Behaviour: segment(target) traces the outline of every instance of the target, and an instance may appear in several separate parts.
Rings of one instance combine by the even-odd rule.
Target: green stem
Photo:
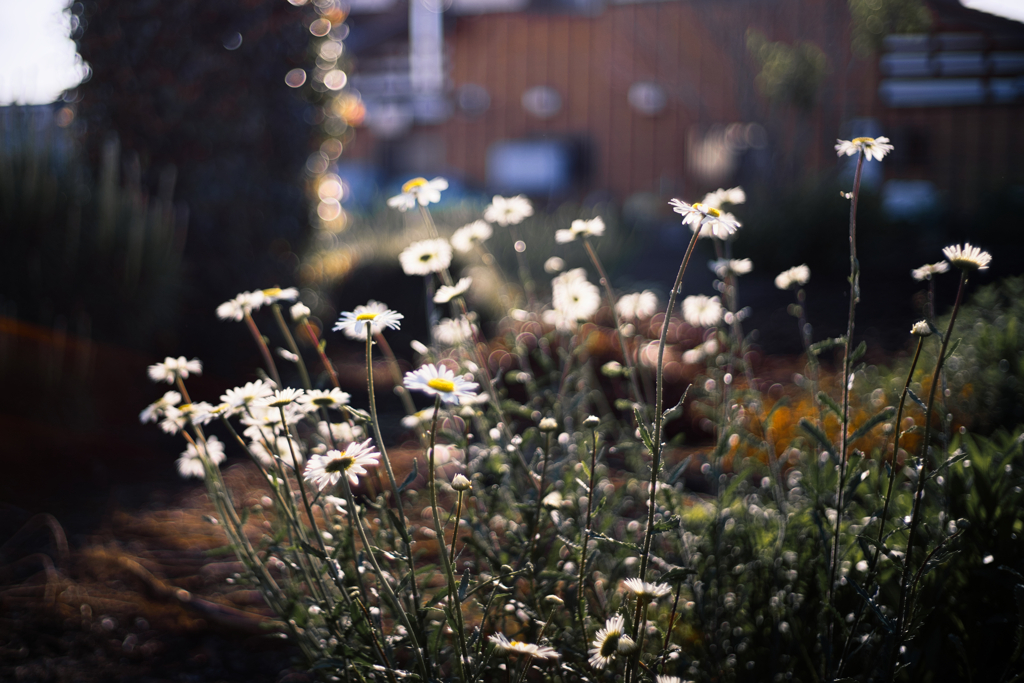
[[[586,605],[585,572],[587,552],[591,534],[595,476],[596,472],[597,448],[597,439],[596,428],[592,432],[591,465],[587,496],[587,513],[584,533],[581,542],[581,555],[578,576],[577,599],[577,608],[581,631],[585,640],[587,639],[586,618]]]
[[[282,389],[283,387],[275,362],[264,338],[258,329],[250,313],[246,311],[244,314],[244,319],[248,328],[259,348],[266,364],[271,377],[276,384],[276,389]]]
[[[290,330],[281,312],[279,303],[273,303],[271,309],[284,336],[287,344],[290,350],[297,358],[296,362],[304,388],[308,391],[312,389],[312,385],[305,365],[302,356]]]

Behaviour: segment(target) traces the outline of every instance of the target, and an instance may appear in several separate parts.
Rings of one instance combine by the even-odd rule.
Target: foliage
[[[819,91],[830,69],[826,55],[820,48],[812,43],[804,42],[791,46],[782,42],[770,42],[760,33],[754,30],[748,30],[746,40],[748,49],[760,66],[760,72],[756,78],[755,83],[762,94],[772,101],[790,104],[805,112],[812,110],[817,102]]]
[[[920,0],[848,0],[853,26],[853,49],[862,56],[867,57],[880,49],[884,37],[891,34],[922,33],[927,31],[932,23],[931,15],[925,3]]]

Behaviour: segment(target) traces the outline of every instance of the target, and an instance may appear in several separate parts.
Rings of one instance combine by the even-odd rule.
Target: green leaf
[[[822,340],[811,345],[807,348],[812,355],[817,356],[824,352],[837,346],[841,346],[845,344],[846,340],[845,336]]]
[[[405,526],[394,511],[389,506],[386,510],[394,528],[397,530],[403,541],[407,546],[411,544],[411,539]]]
[[[953,343],[943,358],[943,364],[952,356],[955,351],[957,351],[962,341],[962,338],[957,338]]]
[[[856,362],[863,357],[866,352],[866,342],[862,341],[851,353],[850,358],[850,362],[851,364]]]
[[[322,560],[328,560],[327,556],[318,548],[305,541],[301,541],[300,544],[304,552],[308,554],[312,555]]]
[[[891,634],[895,632],[895,628],[893,624],[881,611],[876,603],[860,585],[851,578],[847,577],[848,581],[867,604],[888,632]]]
[[[943,469],[964,460],[969,457],[969,453],[965,451],[960,451],[955,453],[928,474],[926,481],[938,476]]]
[[[908,387],[907,390],[908,395],[923,411],[927,411],[927,407],[920,397],[917,396],[915,392]]]
[[[842,410],[839,404],[824,391],[820,391],[817,396],[819,400],[824,404],[841,420],[843,416]]]
[[[682,394],[676,405],[672,408],[663,412],[663,423],[666,423],[678,418],[683,414],[685,400],[686,400],[691,385],[688,385]]]
[[[468,568],[464,573],[461,579],[458,589],[458,594],[460,602],[465,600],[469,584],[470,574]]]
[[[674,485],[679,478],[685,471],[692,458],[692,455],[684,458],[682,462],[678,465],[676,467],[667,478],[666,482],[670,485]]]
[[[806,418],[801,418],[799,424],[801,428],[817,441],[822,448],[833,454],[838,454],[838,449],[821,429],[812,423]]]
[[[660,521],[653,525],[652,530],[652,534],[655,534],[680,528],[681,519],[678,515],[674,515],[667,520]]]
[[[877,425],[887,420],[892,418],[895,413],[895,407],[888,406],[881,411],[867,420],[859,427],[854,431],[850,438],[851,443],[863,437]]]
[[[664,574],[659,578],[659,582],[668,583],[683,581],[688,576],[696,573],[696,570],[684,567],[675,567]]]
[[[654,443],[648,430],[644,423],[638,406],[634,405],[633,410],[643,442],[651,454],[655,453]]]
[[[403,492],[418,476],[418,458],[413,458],[413,468],[412,470],[403,482],[398,488],[399,493]]]

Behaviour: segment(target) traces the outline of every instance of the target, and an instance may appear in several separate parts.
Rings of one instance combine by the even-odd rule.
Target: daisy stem
[[[340,480],[343,485],[344,492],[350,515],[352,516],[363,546],[363,550],[370,562],[378,578],[378,584],[382,587],[382,592],[406,630],[422,674],[425,680],[431,680],[423,653],[418,643],[415,631],[406,612],[387,579],[375,556],[360,515],[356,507],[350,484],[347,476],[342,476]]]
[[[530,560],[534,567],[534,574],[537,571],[536,566],[538,561],[537,554],[539,549],[540,523],[544,495],[546,474],[551,448],[553,432],[548,431],[545,443],[540,479],[537,485],[538,492],[537,497],[537,504],[534,517],[533,534],[531,541]]]
[[[439,560],[444,565],[448,588],[447,600],[453,621],[452,627],[456,632],[461,657],[458,661],[460,670],[460,677],[464,682],[469,671],[468,653],[458,589],[451,562],[447,561],[448,554],[445,547],[444,530],[441,520],[437,501],[435,452],[437,425],[441,406],[441,396],[437,395],[435,402],[430,433],[428,453],[428,488],[432,513],[439,550]]]
[[[283,388],[277,368],[266,342],[250,314],[247,310],[244,314],[244,319],[248,328],[259,348],[272,378],[276,384],[278,389]]]
[[[458,493],[456,511],[454,519],[454,525],[452,542],[450,547],[449,564],[454,564],[455,560],[456,540],[461,518],[462,505],[464,492],[460,490]]]
[[[676,587],[675,595],[668,625],[665,633],[665,637],[662,649],[660,669],[663,675],[667,662],[668,648],[670,644],[673,631],[674,624],[683,583],[679,582]]]
[[[847,453],[849,442],[850,383],[850,373],[855,317],[855,308],[860,296],[859,279],[859,268],[856,249],[856,212],[858,203],[864,155],[862,150],[858,156],[851,202],[849,224],[850,269],[850,295],[842,380],[841,444],[839,451],[839,475],[836,489],[835,502],[836,518],[830,557],[829,581],[827,587],[827,634],[824,667],[826,676],[831,668],[833,639],[835,627],[835,593],[836,577],[839,561],[839,552],[843,511],[843,495],[846,481],[847,467]]]
[[[631,355],[628,350],[621,328],[621,322],[616,307],[616,299],[608,277],[602,264],[588,237],[584,237],[583,241],[586,250],[599,274],[600,282],[604,286],[615,325],[616,332],[622,355],[627,367],[635,400],[642,405],[645,401],[640,389],[636,370]]]
[[[403,504],[400,492],[380,429],[375,400],[372,353],[373,339],[372,324],[366,324],[366,351],[368,394],[372,425],[377,445],[383,461],[398,513],[400,523],[405,526],[405,531],[401,534],[409,567],[409,583],[414,612],[422,632],[426,632],[421,611],[415,572],[415,563],[410,542],[406,539],[410,537]]]
[[[927,478],[925,474],[929,464],[929,444],[931,432],[932,414],[940,374],[942,370],[949,341],[959,310],[968,279],[968,271],[963,269],[961,278],[950,320],[943,338],[932,377],[924,420],[924,431],[918,463],[918,479],[915,492],[904,561],[899,604],[895,629],[895,641],[890,654],[889,680],[895,676],[895,671],[904,637],[905,623],[910,599],[911,561],[914,537],[920,518],[920,506],[924,491],[924,485]]]
[[[578,580],[577,595],[577,608],[583,640],[587,641],[586,613],[585,571],[588,547],[591,533],[595,475],[596,471],[597,451],[597,430],[592,429],[592,441],[590,473],[587,496],[587,512],[585,529],[581,542],[581,553]]]
[[[924,344],[924,337],[920,337],[917,347],[901,396],[896,413],[894,425],[894,441],[888,485],[882,510],[879,521],[879,527],[874,552],[869,565],[867,578],[864,584],[869,589],[874,579],[875,572],[883,543],[886,522],[894,485],[901,432],[902,415],[912,379]],[[866,610],[866,605],[862,604],[859,609],[857,617],[849,631],[844,647],[837,665],[837,676],[841,676],[845,665],[845,660],[858,627]]]
[[[300,376],[304,387],[307,391],[312,389],[312,387],[308,373],[301,354],[293,336],[281,312],[280,305],[275,302],[271,307],[276,320],[284,336],[289,349],[297,358],[297,364]]]
[[[386,339],[382,333],[379,332],[373,336],[375,340],[381,347],[382,352],[388,362],[388,366],[390,370],[395,387],[394,391],[402,401],[405,410],[407,415],[412,415],[417,411],[409,393],[403,385],[401,371],[396,357]]]
[[[326,355],[324,348],[321,344],[315,329],[307,318],[304,322],[304,326],[313,344],[316,348],[320,357],[322,363],[329,375],[335,388],[340,388],[340,384],[335,370],[332,363]]]

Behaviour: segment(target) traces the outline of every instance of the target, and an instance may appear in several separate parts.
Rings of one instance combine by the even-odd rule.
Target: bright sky
[[[980,11],[1019,21],[1024,22],[1024,0],[960,0],[961,4],[966,7]]]
[[[63,91],[78,84],[82,79],[84,68],[77,56],[74,44],[69,38],[71,17],[63,11],[70,0],[0,0],[0,105],[15,103],[30,104],[44,104],[56,100]]]

